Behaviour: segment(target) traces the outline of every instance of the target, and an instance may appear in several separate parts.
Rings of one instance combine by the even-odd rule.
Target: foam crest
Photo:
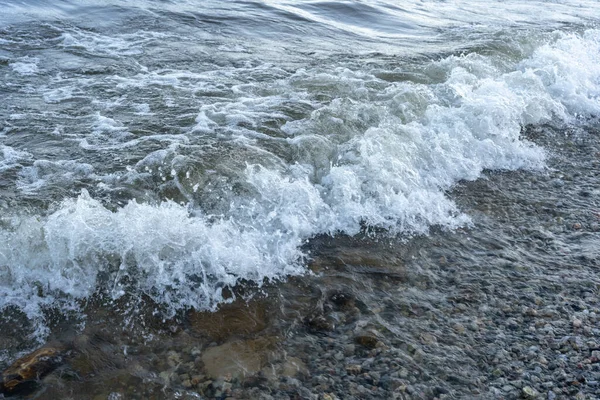
[[[17,150],[10,146],[0,145],[0,171],[7,170],[16,167],[20,167],[22,161],[28,161],[32,159],[32,155],[25,151],[21,151]]]
[[[34,193],[44,187],[51,185],[68,185],[75,181],[85,179],[96,178],[93,166],[86,163],[81,163],[70,160],[53,161],[45,160],[36,160],[32,166],[24,167],[19,173],[19,179],[16,187],[26,193]]]
[[[183,307],[211,308],[221,300],[221,289],[244,279],[261,283],[263,279],[273,279],[303,271],[297,263],[301,255],[297,247],[301,240],[293,233],[266,236],[264,232],[226,219],[210,222],[200,215],[192,217],[186,207],[169,202],[156,206],[131,202],[115,212],[111,212],[84,192],[78,199],[65,201],[57,211],[42,221],[35,217],[24,219],[7,229],[1,231],[0,265],[12,267],[0,269],[1,280],[0,293],[11,303],[10,293],[16,288],[36,288],[51,297],[83,298],[91,295],[99,284],[115,297],[120,297],[127,289],[145,293],[174,310]],[[35,255],[28,252],[35,249]],[[127,278],[134,278],[134,284]]]
[[[557,33],[559,37],[556,44],[543,46],[536,50],[533,56],[521,64],[521,68],[533,72],[543,84],[549,94],[567,108],[572,115],[580,114],[597,116],[600,112],[600,30],[588,30],[581,36],[573,34]]]
[[[39,59],[32,57],[26,57],[21,58],[17,61],[9,63],[9,65],[13,71],[20,75],[24,76],[28,76],[37,75],[39,72],[39,66],[38,68]]]
[[[119,57],[137,55],[142,54],[145,46],[149,45],[158,39],[168,38],[168,34],[157,32],[143,32],[128,34],[106,35],[81,29],[73,28],[61,35],[60,47],[73,50],[80,49],[95,55]]]

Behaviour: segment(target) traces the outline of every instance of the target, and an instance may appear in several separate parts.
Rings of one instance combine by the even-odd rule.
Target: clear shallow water
[[[0,307],[23,312],[31,323],[28,334],[43,341],[50,331],[48,311],[56,307],[84,318],[82,302],[99,292],[108,298],[148,296],[166,317],[188,308],[211,309],[224,300],[222,291],[243,282],[263,283],[306,273],[311,254],[305,245],[318,235],[373,233],[376,237],[410,239],[435,227],[452,230],[472,225],[472,218],[446,194],[459,182],[477,180],[485,170],[545,170],[548,152],[522,135],[524,126],[552,123],[575,127],[590,124],[600,111],[600,34],[597,28],[598,2],[404,2],[400,8],[392,2],[145,2],[71,3],[1,2],[0,31],[0,219]]]

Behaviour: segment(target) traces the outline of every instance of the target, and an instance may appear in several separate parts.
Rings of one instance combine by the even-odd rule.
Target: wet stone
[[[262,331],[268,326],[268,313],[266,301],[260,300],[256,300],[249,302],[242,300],[238,300],[230,304],[223,304],[216,312],[206,311],[191,311],[188,315],[188,320],[192,331],[203,336],[206,336],[212,340],[221,341],[233,336],[239,336],[252,335]]]
[[[321,333],[330,332],[334,330],[335,326],[333,322],[329,319],[322,315],[315,315],[305,318],[304,322],[308,329],[312,333]]]
[[[350,357],[354,354],[356,350],[356,346],[353,344],[349,344],[345,346],[344,347],[344,356],[349,357]]]
[[[285,361],[281,367],[279,374],[286,377],[293,377],[299,375],[308,375],[308,369],[303,361],[296,357],[289,356]]]
[[[239,340],[226,343],[222,345],[207,348],[202,355],[205,370],[207,375],[214,379],[227,376],[239,379],[258,373],[267,363],[274,352],[276,344],[278,340],[276,337],[261,338],[248,340]]]
[[[362,368],[361,365],[355,364],[348,364],[350,365],[346,365],[346,372],[350,375],[357,375],[361,373],[362,372]]]
[[[351,294],[338,291],[335,291],[329,295],[329,299],[336,309],[345,311],[349,311],[355,307],[355,302],[354,298]]]
[[[65,361],[65,348],[58,346],[47,346],[39,349],[17,360],[10,366],[2,372],[2,380],[0,383],[0,392],[10,393],[9,394],[28,391],[35,388],[35,383],[41,377],[47,374]]]
[[[364,335],[357,335],[354,339],[355,343],[356,343],[368,349],[374,349],[383,345],[383,343],[376,337],[372,335],[366,334],[362,334]]]

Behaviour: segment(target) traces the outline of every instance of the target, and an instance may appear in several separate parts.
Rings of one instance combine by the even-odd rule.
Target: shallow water
[[[171,392],[189,386],[159,375],[175,367],[153,362],[164,351],[205,354],[211,342],[224,352],[241,352],[236,340],[260,340],[243,348],[269,348],[269,355],[250,351],[250,365],[286,367],[280,351],[300,358],[302,340],[322,342],[322,331],[344,343],[345,331],[377,330],[387,347],[403,349],[395,340],[407,333],[402,314],[442,318],[450,289],[438,286],[450,278],[448,262],[466,284],[484,271],[501,286],[506,263],[527,264],[527,277],[545,277],[549,268],[571,268],[573,252],[594,261],[597,253],[593,221],[596,194],[593,158],[600,110],[600,39],[596,2],[406,2],[401,5],[381,0],[354,2],[271,1],[243,2],[148,1],[130,2],[0,2],[0,122],[0,306],[3,310],[1,366],[47,341],[67,342],[73,354],[67,383],[53,375],[41,386],[58,397],[92,383],[86,398],[112,393],[110,379],[130,379],[127,397],[147,380]],[[226,373],[202,359],[196,366],[206,376]],[[411,334],[421,335],[427,328],[416,323]],[[329,301],[335,295],[352,300]],[[221,333],[205,327],[224,326]],[[312,373],[321,366],[305,365]],[[135,356],[123,348],[136,348]]]

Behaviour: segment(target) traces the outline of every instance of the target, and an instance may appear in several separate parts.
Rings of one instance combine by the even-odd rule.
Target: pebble
[[[538,397],[539,395],[539,393],[534,389],[529,386],[525,386],[522,390],[523,396],[524,398],[529,399],[534,399]]]
[[[349,344],[345,346],[344,347],[344,356],[346,357],[350,357],[354,355],[356,348],[357,347],[353,344]]]
[[[361,373],[362,369],[361,365],[355,364],[351,364],[346,366],[346,373],[353,375],[357,375]]]

